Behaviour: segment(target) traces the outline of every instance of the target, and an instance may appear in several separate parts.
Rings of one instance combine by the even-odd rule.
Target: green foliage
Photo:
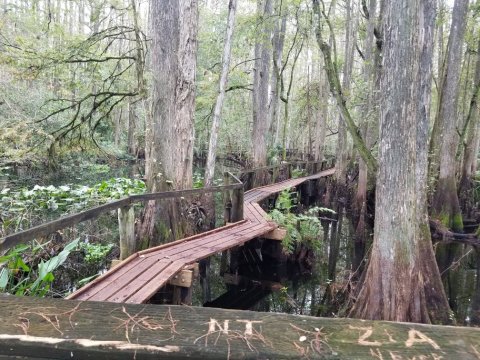
[[[296,207],[297,199],[297,193],[288,189],[281,192],[276,202],[275,207],[269,214],[271,219],[287,230],[287,235],[282,241],[282,245],[286,253],[293,253],[297,244],[302,243],[317,251],[321,251],[321,238],[322,230],[320,221],[318,217],[318,213],[327,211],[335,214],[333,210],[321,207],[312,207],[303,214],[296,214],[291,211]]]
[[[21,295],[44,296],[48,293],[55,278],[53,272],[61,266],[67,259],[71,252],[77,248],[79,239],[78,238],[65,246],[61,252],[45,261],[41,260],[37,267],[31,267],[26,264],[25,260],[26,256],[33,257],[43,248],[39,245],[32,247],[28,245],[19,245],[9,250],[6,255],[0,257],[1,270],[0,271],[0,290],[17,295]]]
[[[2,20],[0,27],[3,36],[0,64],[5,85],[0,90],[1,103],[0,112],[0,125],[8,129],[0,137],[0,154],[17,161],[22,157],[29,158],[37,154],[46,155],[47,150],[54,150],[52,144],[67,148],[78,146],[96,146],[113,140],[112,131],[116,110],[130,99],[137,100],[140,96],[134,60],[137,45],[144,53],[144,37],[141,42],[132,41],[133,31],[129,17],[129,7],[119,6],[123,9],[113,11],[118,1],[108,0],[104,2],[90,2],[90,23],[85,17],[80,24],[72,24],[78,18],[67,13],[77,13],[82,5],[77,2],[69,2],[68,10],[59,5],[49,5],[47,17],[38,4],[21,9],[11,4],[4,5]],[[9,142],[19,146],[8,146]],[[93,14],[103,14],[107,15],[97,16]],[[16,141],[23,138],[27,141]]]
[[[267,160],[268,164],[273,165],[279,164],[282,158],[283,148],[280,144],[275,144],[274,146],[268,149],[267,156]]]
[[[204,180],[203,173],[200,171],[194,171],[193,176],[193,187],[194,189],[203,188],[204,184]]]
[[[298,168],[294,168],[293,170],[292,168],[291,177],[293,178],[297,178],[301,177],[306,176],[306,170]]]
[[[290,213],[292,210],[296,205],[298,201],[298,192],[293,192],[290,188],[282,191],[279,195],[276,201],[275,208],[276,209],[281,211],[285,213]]]
[[[145,184],[140,180],[124,178],[116,178],[103,181],[93,186],[65,185],[56,187],[52,185],[48,186],[42,186],[36,185],[30,189],[25,188],[14,191],[7,188],[3,189],[0,193],[0,200],[1,210],[0,215],[3,220],[2,224],[1,233],[5,234],[8,231],[17,231],[21,229],[27,228],[36,222],[45,218],[52,218],[70,213],[74,213],[93,206],[104,203],[130,195],[143,193],[145,190]]]
[[[85,261],[88,263],[99,263],[103,262],[108,254],[115,245],[111,243],[105,245],[101,244],[84,242],[80,244],[80,248],[85,252]]]

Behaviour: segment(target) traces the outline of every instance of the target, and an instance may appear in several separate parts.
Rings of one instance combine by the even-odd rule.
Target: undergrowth
[[[315,206],[300,214],[294,213],[298,203],[298,193],[287,188],[280,193],[276,201],[275,208],[269,214],[270,218],[282,227],[287,230],[286,236],[282,241],[282,245],[285,252],[291,254],[299,244],[303,244],[316,251],[322,250],[322,243],[321,239],[322,231],[321,223],[319,219],[319,212],[327,212],[336,213],[332,210],[327,208]]]

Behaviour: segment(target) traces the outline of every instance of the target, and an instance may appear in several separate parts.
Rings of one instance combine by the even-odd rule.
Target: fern
[[[270,218],[282,227],[286,229],[287,233],[285,237],[282,241],[282,245],[285,252],[289,254],[293,253],[297,244],[303,243],[316,251],[320,251],[322,247],[321,237],[322,231],[321,223],[318,217],[319,212],[329,212],[335,215],[335,211],[328,208],[320,207],[312,207],[303,214],[296,215],[291,211],[296,207],[298,193],[288,189],[281,192],[276,202],[275,207],[269,214]]]

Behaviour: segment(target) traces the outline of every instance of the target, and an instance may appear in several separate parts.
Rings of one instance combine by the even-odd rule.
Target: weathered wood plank
[[[344,319],[317,318],[305,316],[176,306],[142,305],[68,301],[55,299],[19,298],[0,294],[0,356],[30,359],[262,359],[376,359],[388,360],[427,359],[449,359],[480,360],[480,328],[470,328]]]
[[[152,278],[173,263],[170,259],[165,259],[159,256],[144,259],[136,262],[135,268],[131,270],[114,281],[109,283],[107,287],[103,290],[90,297],[88,300],[101,301],[123,302],[123,300],[139,289],[144,285]],[[81,300],[86,300],[85,298],[81,298]]]
[[[277,228],[262,236],[266,239],[281,241],[285,238],[287,234],[287,230],[283,228]]]

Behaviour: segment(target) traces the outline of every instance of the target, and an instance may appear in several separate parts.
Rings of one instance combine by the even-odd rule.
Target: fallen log
[[[156,305],[134,305],[54,299],[45,299],[0,295],[0,358],[11,357],[30,359],[236,359],[433,359],[480,359],[480,329],[472,328],[344,319],[318,318],[306,316],[191,307]]]
[[[454,242],[476,246],[480,246],[480,238],[474,233],[467,233],[469,234],[461,233],[457,233],[450,230],[438,220],[429,219],[429,222],[432,238],[435,242],[451,243]]]

